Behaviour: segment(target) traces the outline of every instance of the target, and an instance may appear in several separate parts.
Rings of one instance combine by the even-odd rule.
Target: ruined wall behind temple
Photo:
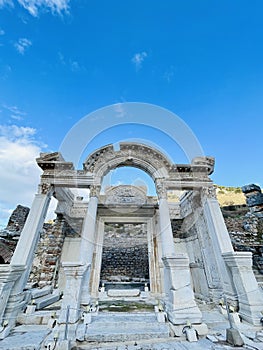
[[[102,257],[101,281],[115,281],[122,282],[133,281],[137,282],[139,281],[143,282],[149,279],[149,268],[148,253],[147,234],[145,229],[142,224],[137,225],[129,224],[112,224],[110,225],[105,225],[105,234]]]

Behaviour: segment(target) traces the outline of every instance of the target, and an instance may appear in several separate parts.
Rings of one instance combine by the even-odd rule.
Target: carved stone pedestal
[[[61,311],[59,319],[59,324],[64,324],[68,321],[70,323],[75,323],[79,320],[80,314],[80,299],[83,281],[83,277],[87,269],[87,265],[83,265],[79,263],[65,262],[61,264],[66,277],[66,284],[63,298],[61,307]]]
[[[230,252],[222,255],[232,275],[233,280],[236,290],[238,300],[239,312],[240,317],[246,321],[252,324],[257,325],[261,325],[260,320],[263,315],[263,296],[261,291],[260,291],[252,269],[252,252]]]
[[[0,339],[4,339],[5,337],[9,335],[10,331],[16,323],[16,318],[18,314],[21,310],[25,304],[24,301],[24,293],[20,293],[18,294],[14,293],[13,288],[15,283],[25,270],[26,266],[24,265],[0,265],[0,322],[1,326],[0,331]]]
[[[175,325],[185,325],[188,320],[193,324],[198,324],[202,323],[202,315],[194,299],[194,294],[190,282],[190,277],[189,260],[186,254],[176,254],[175,256],[169,257],[164,257],[163,260],[165,268],[165,292],[166,294],[165,307],[169,320]]]

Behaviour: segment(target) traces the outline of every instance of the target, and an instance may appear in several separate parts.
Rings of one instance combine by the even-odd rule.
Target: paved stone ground
[[[256,342],[243,335],[243,339],[245,340],[245,345],[242,347],[235,347],[231,346],[224,341],[224,337],[221,333],[217,336],[211,336],[211,340],[204,338],[192,343],[184,340],[179,341],[174,338],[149,340],[131,341],[123,343],[120,342],[116,343],[99,343],[101,344],[92,343],[83,345],[79,344],[78,346],[72,344],[72,350],[206,350],[237,350],[246,349],[263,350],[263,342]],[[27,328],[28,331],[24,333],[20,332],[14,332],[12,336],[0,341],[0,350],[43,350],[48,348],[43,346],[43,340],[48,336],[48,330],[43,330],[43,326],[32,326]],[[49,348],[53,349],[53,346]],[[26,328],[23,329],[25,332]]]
[[[225,317],[217,310],[204,306],[202,310],[204,321],[209,326],[209,337],[200,338],[197,342],[191,343],[185,340],[184,336],[179,338],[169,338],[132,340],[123,342],[94,343],[84,342],[76,344],[72,344],[72,350],[207,350],[237,350],[242,349],[259,350],[263,350],[263,331],[262,327],[254,327],[245,323],[240,323],[238,326],[245,344],[243,347],[233,347],[226,343],[226,329],[229,328],[229,324]],[[47,338],[51,339],[51,330],[48,330],[46,325],[24,325],[16,327],[10,336],[5,339],[0,341],[0,350],[35,350],[54,349],[54,343],[51,343],[48,349]]]

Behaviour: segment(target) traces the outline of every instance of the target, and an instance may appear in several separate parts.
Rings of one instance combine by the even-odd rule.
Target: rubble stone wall
[[[106,227],[102,256],[101,281],[128,282],[128,281],[143,282],[149,279],[149,270],[148,251],[147,236],[142,225],[115,225]]]
[[[67,229],[67,225],[65,221],[62,216],[58,216],[54,224],[44,224],[44,225],[37,248],[30,275],[29,280],[30,283],[36,284],[40,287],[43,287],[47,285],[51,285],[54,287],[56,287],[58,277],[57,275],[59,267],[62,249],[64,241],[65,236],[65,232]]]

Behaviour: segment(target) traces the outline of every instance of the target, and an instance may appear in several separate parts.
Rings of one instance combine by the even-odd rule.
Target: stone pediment
[[[112,205],[141,205],[146,203],[147,199],[147,195],[146,193],[147,189],[144,187],[139,187],[128,185],[122,185],[118,186],[110,187],[105,191],[105,204],[107,205],[111,204]]]

